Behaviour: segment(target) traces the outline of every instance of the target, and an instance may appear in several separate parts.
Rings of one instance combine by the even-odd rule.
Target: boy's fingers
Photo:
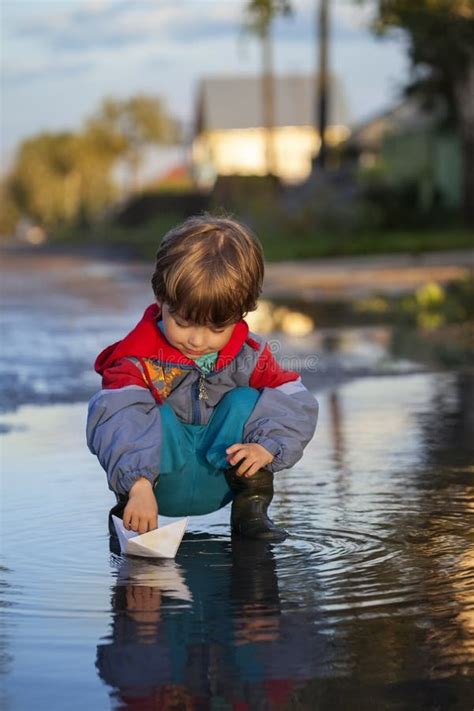
[[[236,461],[236,468],[235,472],[237,475],[241,475],[248,469],[249,465],[246,458],[242,458],[238,458]]]
[[[237,474],[242,475],[246,473],[253,465],[254,463],[253,461],[246,458],[242,461],[242,463],[237,470]]]
[[[245,477],[248,477],[252,475],[256,470],[256,466],[255,462],[251,462],[244,474]]]
[[[226,449],[226,453],[231,453],[235,451],[243,446],[242,443],[236,443],[230,446]]]
[[[234,456],[233,456],[228,459],[228,462],[233,465],[235,465],[242,461],[244,457],[243,458],[242,454],[238,454]]]
[[[158,528],[157,523],[157,519],[152,515],[144,515],[140,516],[140,514],[129,511],[125,508],[123,516],[123,524],[126,529],[135,531],[142,534],[155,529]]]
[[[258,463],[254,463],[250,468],[245,474],[245,477],[250,477],[252,476],[258,471],[259,467]]]
[[[241,459],[236,463],[236,467],[235,472],[237,475],[241,475],[248,467],[246,464],[246,460],[245,459]]]
[[[147,522],[147,528],[149,532],[158,528],[156,518],[152,517],[151,516]]]
[[[137,525],[135,529],[140,535],[146,532],[147,532],[147,520],[142,517],[138,517],[138,520]]]
[[[231,453],[228,454],[228,461],[238,461],[238,459],[243,457],[245,453],[245,450],[241,450],[240,448],[236,450],[235,450]]]

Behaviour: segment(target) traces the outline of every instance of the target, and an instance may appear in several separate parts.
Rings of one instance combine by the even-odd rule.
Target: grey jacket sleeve
[[[101,465],[107,473],[109,488],[118,494],[127,494],[137,478],[146,477],[153,484],[158,476],[162,433],[160,409],[149,390],[138,386],[128,386],[120,389],[101,390],[90,401],[88,410],[87,427],[87,443],[91,452],[97,456]]]
[[[273,388],[267,387],[263,388],[256,405],[244,427],[244,443],[255,442],[261,444],[274,456],[273,461],[265,468],[273,472],[292,467],[302,456],[305,447],[311,439],[315,431],[318,415],[318,402],[305,387],[299,377],[298,379]]]

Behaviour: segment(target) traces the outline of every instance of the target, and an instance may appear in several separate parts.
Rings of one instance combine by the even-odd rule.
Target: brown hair
[[[228,217],[214,217],[208,214],[191,217],[165,234],[157,253],[155,270],[152,279],[152,287],[157,300],[167,303],[171,312],[176,312],[185,320],[202,325],[214,325],[222,327],[238,321],[248,312],[256,309],[257,301],[262,289],[264,270],[263,251],[260,243],[248,227]]]

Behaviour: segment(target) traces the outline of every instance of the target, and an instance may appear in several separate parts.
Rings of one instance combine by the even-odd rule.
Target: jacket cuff
[[[115,482],[115,486],[109,486],[112,490],[119,494],[128,494],[134,483],[139,479],[143,477],[150,481],[153,487],[158,479],[158,473],[153,470],[140,470],[134,471],[122,472]]]

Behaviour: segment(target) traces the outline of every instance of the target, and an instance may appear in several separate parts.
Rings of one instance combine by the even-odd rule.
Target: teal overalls
[[[217,405],[207,425],[196,425],[183,423],[178,419],[171,406],[166,403],[160,406],[162,425],[162,439],[160,473],[154,488],[160,514],[167,516],[201,515],[215,511],[224,506],[232,500],[233,494],[227,483],[224,471],[230,466],[226,458],[226,450],[230,445],[242,442],[244,426],[255,406],[259,396],[259,391],[249,387],[240,387],[228,392]]]

